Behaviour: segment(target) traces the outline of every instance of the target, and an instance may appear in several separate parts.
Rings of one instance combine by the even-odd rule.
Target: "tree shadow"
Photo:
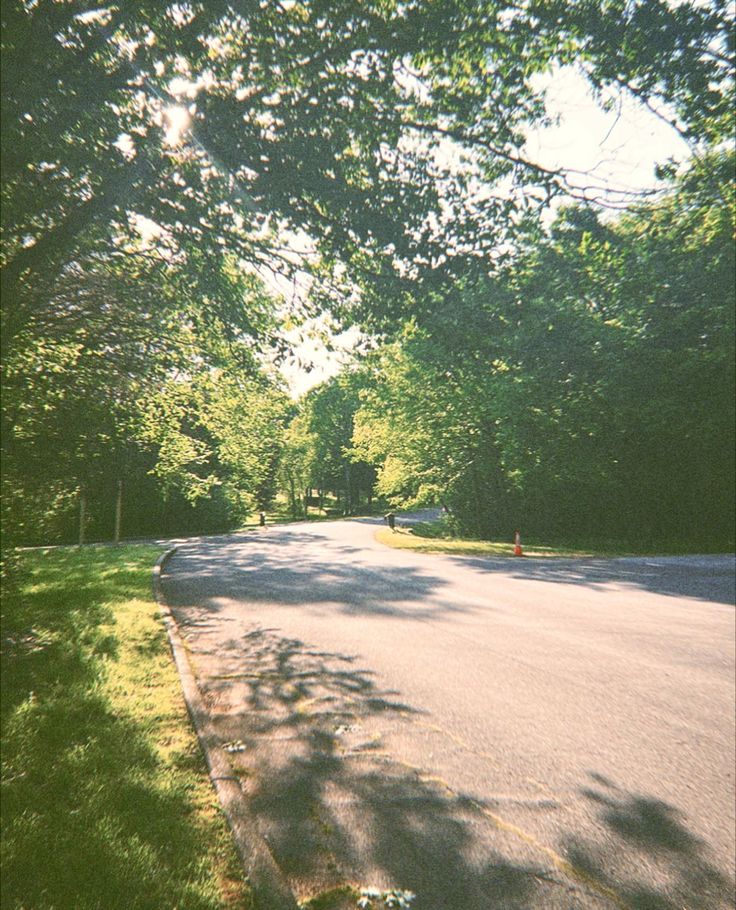
[[[217,540],[201,542],[192,547],[184,548],[173,557],[162,581],[167,601],[173,607],[198,604],[209,610],[219,610],[221,599],[267,604],[274,606],[312,605],[320,611],[329,608],[339,613],[417,619],[464,610],[449,600],[433,597],[448,583],[423,567],[373,565],[361,561],[362,548],[330,543],[323,556],[313,551],[301,562],[295,561],[295,544],[304,547],[324,548],[325,539],[300,529],[293,532],[280,531],[278,536],[259,538],[257,546],[244,545],[242,541]]]
[[[81,566],[78,553],[56,553],[48,570],[42,557],[35,560],[44,572],[35,567],[33,572],[25,565],[22,574],[24,589],[3,599],[2,662],[0,671],[2,682],[1,713],[3,720],[32,692],[43,694],[57,680],[63,679],[67,686],[92,684],[97,671],[93,658],[102,656],[115,657],[118,649],[115,636],[102,628],[114,624],[114,612],[109,603],[139,589],[127,587],[132,583],[125,572],[105,578],[101,578],[99,562]],[[74,591],[74,601],[69,603],[70,580]]]
[[[545,905],[540,893],[560,886],[543,866],[513,862],[499,852],[478,851],[475,832],[488,822],[478,803],[453,791],[418,768],[401,763],[384,750],[380,734],[387,726],[408,725],[417,712],[394,691],[379,688],[371,672],[357,666],[352,656],[314,649],[269,629],[255,628],[225,646],[230,656],[237,651],[240,671],[202,681],[205,698],[215,705],[212,720],[240,775],[264,836],[296,891],[303,897],[347,882],[408,889],[420,895],[421,910],[486,910],[491,907],[519,909]]]
[[[347,883],[411,889],[418,895],[416,910],[485,910],[489,908],[552,908],[627,907],[632,910],[725,910],[730,904],[731,886],[704,842],[688,829],[676,809],[647,795],[627,793],[596,772],[579,792],[598,812],[598,831],[588,837],[568,829],[557,848],[574,869],[571,876],[552,865],[544,849],[526,850],[524,836],[506,835],[489,821],[488,803],[450,788],[427,769],[404,764],[390,744],[423,725],[422,712],[406,702],[398,691],[381,687],[374,673],[353,656],[309,646],[276,630],[252,625],[220,645],[220,663],[228,672],[200,680],[220,741],[227,747],[267,842],[301,898]]]
[[[211,834],[189,776],[176,772],[187,766],[202,780],[203,762],[194,739],[178,737],[186,721],[180,707],[167,708],[166,687],[157,668],[168,664],[170,651],[163,627],[141,627],[138,634],[129,631],[125,643],[141,657],[130,664],[120,688],[136,690],[136,702],[151,699],[150,714],[127,710],[107,685],[108,667],[124,655],[121,634],[115,626],[120,606],[145,593],[149,562],[144,557],[136,563],[121,555],[107,560],[104,554],[55,552],[49,561],[42,553],[26,559],[20,588],[4,606],[2,678],[2,785],[3,842],[2,907],[89,910],[126,907],[150,910],[176,906],[204,910],[220,907],[219,895],[212,892],[210,875],[218,874],[212,858]]]
[[[663,801],[643,795],[626,792],[601,775],[590,773],[591,780],[599,787],[585,787],[579,792],[598,808],[599,819],[607,832],[605,846],[572,836],[565,839],[564,850],[572,864],[596,881],[617,893],[631,910],[719,910],[734,907],[734,882],[718,868],[707,844],[686,828],[680,812]]]
[[[441,593],[447,581],[419,566],[361,566],[358,548],[339,545],[301,529],[262,537],[253,548],[236,541],[208,541],[174,556],[174,574],[165,578],[167,598],[172,605],[201,605],[177,611],[179,617],[203,626],[230,620],[230,639],[213,644],[225,673],[200,681],[217,730],[243,780],[263,830],[280,863],[301,895],[349,881],[411,889],[422,896],[416,910],[477,910],[481,908],[590,907],[609,890],[633,910],[714,910],[727,905],[728,884],[696,837],[689,832],[675,810],[651,798],[626,794],[601,775],[593,776],[582,796],[600,810],[600,835],[587,840],[574,831],[563,836],[561,853],[595,886],[587,904],[573,903],[575,896],[558,896],[567,883],[550,875],[549,863],[508,861],[521,853],[489,849],[479,856],[476,832],[489,821],[478,803],[429,778],[421,769],[407,767],[382,748],[383,729],[407,724],[417,712],[395,691],[382,690],[372,672],[351,656],[313,648],[270,629],[248,626],[243,634],[235,631],[243,620],[224,610],[221,598],[276,607],[292,606],[329,613],[423,618],[466,608],[443,602]],[[647,560],[584,561],[486,560],[458,559],[485,571],[514,572],[521,578],[604,587],[630,570],[629,586],[641,589],[640,568]],[[294,564],[295,542],[311,549],[301,564]]]
[[[136,907],[147,910],[175,906],[212,910],[216,902],[206,893],[207,881],[199,881],[207,833],[194,817],[194,806],[184,781],[161,785],[161,762],[140,725],[112,711],[107,701],[79,684],[13,719],[3,753],[7,774],[3,784],[3,907],[113,908]],[[186,755],[201,768],[201,758],[192,746]]]
[[[506,559],[457,557],[459,561],[480,571],[510,574],[513,578],[524,581],[536,581],[587,586],[594,590],[603,590],[613,584],[633,590],[641,590],[674,597],[691,598],[710,602],[733,605],[736,598],[736,578],[734,559],[728,556],[689,556],[685,557],[625,557],[606,559],[591,558],[571,559],[545,558]]]
[[[425,553],[415,566],[382,567],[360,563],[366,548],[327,540],[307,522],[288,530],[289,526],[278,527],[278,534],[253,536],[241,534],[190,540],[174,558],[181,580],[196,581],[196,576],[209,579],[225,590],[224,596],[247,580],[248,573],[261,568],[271,576],[266,581],[275,598],[287,603],[297,602],[299,585],[308,584],[328,602],[342,595],[345,612],[365,609],[370,612],[409,615],[408,611],[386,608],[386,603],[423,596],[447,583],[422,567],[431,565]],[[599,558],[524,558],[452,556],[451,560],[485,573],[501,573],[522,581],[536,581],[583,586],[602,591],[613,585],[670,596],[731,605],[736,602],[736,562],[732,555],[666,556]],[[324,559],[310,557],[308,566],[294,563],[293,543],[303,547],[324,547]],[[380,525],[385,523],[380,517],[352,518],[349,523]],[[355,585],[365,589],[362,593],[352,591]],[[408,563],[414,554],[405,553]]]

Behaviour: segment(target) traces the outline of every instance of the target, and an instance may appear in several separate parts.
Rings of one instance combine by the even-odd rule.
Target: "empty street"
[[[295,524],[185,543],[169,563],[163,580],[221,741],[230,753],[272,852],[300,897],[346,882],[413,890],[416,910],[486,910],[490,908],[632,908],[636,910],[711,910],[733,906],[734,826],[734,565],[731,557],[648,557],[610,560],[492,559],[434,556],[387,548],[374,541],[377,519]]]

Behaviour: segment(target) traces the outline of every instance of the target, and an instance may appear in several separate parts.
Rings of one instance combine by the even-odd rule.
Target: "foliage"
[[[231,270],[224,279],[250,315],[238,337],[229,338],[204,301],[181,285],[184,277],[177,263],[136,255],[88,259],[56,285],[48,312],[34,314],[5,359],[3,406],[3,499],[6,542],[47,543],[74,539],[77,494],[83,488],[88,504],[89,538],[112,537],[117,483],[124,481],[124,528],[126,534],[159,534],[169,530],[222,530],[233,523],[249,501],[272,496],[272,471],[279,440],[279,419],[271,403],[279,394],[266,392],[268,382],[258,359],[259,334],[270,331],[274,302],[257,282]],[[214,461],[209,485],[200,479],[199,492],[214,492],[208,500],[194,494],[196,473],[186,469],[186,461],[203,455],[208,439]],[[170,430],[175,415],[199,425],[200,438]],[[236,420],[262,441],[256,452],[253,437],[244,435],[240,453],[235,449]],[[213,376],[228,372],[217,392]],[[247,460],[264,465],[260,473],[248,468]],[[173,480],[175,465],[181,464],[182,476]],[[244,483],[242,503],[234,484]],[[232,403],[233,414],[225,417],[226,401]],[[194,383],[197,396],[184,392]],[[184,441],[192,451],[183,455]],[[170,495],[163,501],[164,486]]]
[[[348,369],[309,392],[302,403],[303,423],[310,436],[312,450],[310,486],[314,486],[324,492],[329,491],[343,499],[343,510],[345,514],[354,514],[360,505],[361,494],[365,495],[366,503],[370,508],[375,474],[373,467],[356,455],[352,447],[355,415],[360,405],[360,398],[365,382],[361,371]]]
[[[152,0],[107,7],[9,0],[2,5],[4,290],[8,307],[4,338],[9,345],[31,315],[45,310],[56,279],[89,250],[105,253],[140,236],[142,217],[159,226],[163,240],[181,260],[189,283],[227,325],[232,310],[220,287],[225,251],[247,264],[294,270],[286,238],[306,235],[314,245],[314,272],[365,285],[363,297],[332,299],[343,315],[383,324],[448,280],[484,270],[483,258],[552,194],[569,190],[564,172],[549,171],[524,157],[524,125],[544,119],[544,102],[533,80],[554,65],[579,61],[594,87],[632,92],[645,102],[671,104],[680,130],[697,140],[728,137],[732,45],[727,14],[721,3],[686,2],[673,6],[661,0],[518,4],[501,0],[452,0],[448,2],[298,2],[286,4],[180,3]],[[504,191],[475,192],[482,185]]]
[[[711,358],[697,346],[698,308],[665,306],[654,278],[668,262],[696,298],[697,251],[689,246],[682,261],[646,227],[654,207],[604,240],[604,227],[558,226],[565,234],[514,260],[514,276],[499,267],[511,246],[538,229],[537,217],[553,196],[574,191],[564,170],[548,170],[525,157],[525,128],[546,121],[540,77],[558,66],[578,65],[600,97],[626,91],[670,118],[696,151],[702,168],[688,201],[694,226],[720,258],[701,257],[701,277],[723,268],[719,224],[713,199],[726,199],[724,168],[705,153],[730,137],[733,45],[723,4],[656,0],[515,3],[498,0],[319,2],[243,4],[152,0],[108,6],[4,0],[2,10],[3,441],[6,542],[70,538],[76,490],[85,488],[95,535],[108,532],[117,482],[153,508],[126,512],[136,530],[223,526],[272,495],[285,406],[260,373],[262,352],[279,352],[274,304],[259,275],[311,271],[309,305],[390,336],[409,320],[414,335],[394,351],[397,375],[374,394],[395,400],[397,419],[350,440],[360,390],[336,381],[304,405],[315,458],[292,451],[303,481],[340,493],[346,513],[371,496],[374,451],[384,433],[381,490],[404,499],[450,494],[477,534],[504,523],[551,490],[560,504],[576,478],[587,502],[602,483],[620,490],[625,470],[651,509],[654,489],[633,461],[633,444],[614,461],[600,455],[621,449],[605,404],[630,385],[640,403],[644,374],[619,376],[615,368],[641,351],[648,370],[661,377],[671,355],[648,317],[629,309],[625,295],[663,314],[660,326],[679,325],[688,352],[675,372],[679,383],[721,375],[722,349],[715,339]],[[664,416],[680,407],[657,388],[652,409],[621,418],[621,432],[672,448],[677,424]],[[695,434],[683,457],[642,462],[690,476]],[[579,281],[590,274],[614,321],[591,309]],[[716,450],[725,430],[715,415],[696,431]],[[567,380],[564,348],[570,333],[581,340]],[[720,466],[701,481],[711,503],[723,475]],[[673,213],[666,237],[690,228]],[[471,327],[490,343],[467,346]],[[553,301],[539,290],[555,274]],[[493,502],[493,514],[480,521],[480,503]],[[243,439],[226,409],[242,415]],[[690,483],[687,514],[701,493]],[[424,400],[413,391],[416,380],[425,383]],[[602,375],[611,363],[618,385]],[[658,421],[661,435],[643,432]],[[399,400],[404,375],[409,397]],[[164,501],[154,477],[169,491]]]
[[[535,534],[598,536],[640,542],[673,539],[701,542],[704,527],[712,545],[732,538],[731,516],[723,504],[732,500],[734,469],[734,339],[732,215],[722,201],[734,160],[729,153],[716,153],[693,167],[667,197],[611,222],[602,222],[592,210],[572,209],[562,214],[545,240],[532,241],[504,275],[479,285],[462,284],[421,327],[414,325],[375,358],[375,382],[356,418],[355,450],[379,466],[378,490],[398,503],[435,500],[448,504],[460,531],[481,537],[508,536],[516,526]]]
[[[285,395],[265,382],[245,382],[221,372],[201,374],[191,380],[171,380],[146,402],[142,437],[157,447],[157,457],[154,472],[166,489],[177,488],[191,502],[211,496],[214,488],[221,486],[233,520],[242,521],[253,511],[267,508],[276,493],[275,478],[289,404]]]
[[[313,484],[313,478],[317,475],[316,446],[316,438],[307,427],[303,416],[295,416],[285,431],[278,471],[279,488],[284,489],[288,497],[290,513],[293,518],[306,517],[308,513],[310,491]]]
[[[164,631],[150,597],[150,571],[157,552],[148,546],[114,549],[56,550],[22,554],[17,596],[3,598],[2,684],[3,757],[3,907],[47,907],[158,909],[176,905],[205,910],[251,906],[225,820],[213,806],[211,786],[189,722]]]

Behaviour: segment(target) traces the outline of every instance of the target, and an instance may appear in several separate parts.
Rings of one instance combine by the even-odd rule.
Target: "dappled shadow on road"
[[[544,896],[550,889],[564,894],[563,884],[543,865],[512,860],[500,853],[479,850],[473,835],[487,821],[479,804],[456,793],[419,768],[410,767],[385,752],[382,736],[388,725],[410,725],[416,713],[396,692],[380,689],[370,671],[357,666],[354,657],[311,648],[296,640],[282,637],[274,630],[254,628],[225,645],[228,674],[202,681],[206,699],[213,708],[215,726],[224,743],[231,744],[233,763],[243,776],[261,828],[278,861],[301,897],[348,882],[409,889],[417,893],[420,910],[480,910],[559,906]]]
[[[633,910],[724,910],[729,906],[729,885],[706,848],[674,808],[647,795],[627,793],[599,774],[592,774],[578,792],[593,811],[595,822],[581,827],[570,819],[559,838],[549,844],[569,865],[552,861],[544,845],[526,837],[512,814],[509,825],[497,816],[498,807],[439,780],[430,755],[425,768],[404,763],[394,743],[415,734],[432,722],[394,690],[383,687],[374,673],[355,656],[311,646],[274,630],[230,619],[230,637],[219,637],[216,662],[204,661],[200,684],[217,732],[243,782],[262,831],[295,890],[304,898],[347,882],[409,889],[417,893],[417,910],[588,910],[618,907]],[[503,786],[505,771],[488,767],[486,774]]]
[[[607,833],[604,843],[593,843],[572,835],[564,841],[563,850],[575,867],[618,894],[625,905],[633,910],[723,910],[734,907],[734,883],[716,866],[707,844],[688,830],[680,812],[663,801],[643,795],[626,792],[600,774],[590,774],[592,785],[581,789],[581,794],[597,808],[599,820]]]
[[[645,794],[627,793],[600,775],[592,775],[579,792],[596,819],[591,825],[558,827],[546,843],[572,866],[552,862],[544,844],[534,846],[514,824],[487,833],[493,808],[432,778],[432,768],[410,767],[399,760],[390,740],[395,733],[408,737],[417,712],[395,691],[382,689],[375,675],[352,655],[329,652],[248,622],[255,611],[228,608],[226,601],[269,605],[268,621],[279,626],[282,606],[334,616],[424,618],[481,606],[456,606],[434,561],[377,566],[363,561],[363,550],[302,529],[258,537],[253,546],[221,539],[181,550],[172,563],[174,574],[165,584],[171,604],[190,604],[176,613],[201,662],[203,691],[222,742],[228,745],[274,853],[302,897],[347,881],[412,889],[420,896],[416,910],[477,910],[515,908],[582,910],[615,906],[641,910],[718,910],[731,906],[728,881],[675,809]],[[585,585],[596,591],[614,585],[684,594],[667,588],[667,577],[641,578],[650,560],[582,561],[490,560],[463,559],[458,562],[523,579]],[[697,560],[704,573],[714,564]]]
[[[707,557],[630,557],[611,559],[585,558],[578,559],[538,558],[505,559],[457,557],[463,564],[483,572],[502,573],[523,581],[536,581],[581,586],[603,591],[615,586],[634,591],[644,591],[678,597],[684,597],[732,605],[736,597],[736,576],[733,556],[711,556]]]
[[[259,537],[252,545],[237,541],[217,540],[182,549],[173,559],[163,583],[168,602],[173,606],[196,603],[217,610],[222,599],[279,606],[305,605],[305,609],[323,611],[328,608],[343,614],[419,619],[461,610],[453,601],[432,597],[448,583],[422,566],[384,566],[366,562],[361,548],[326,540],[319,535],[300,530],[291,532],[279,531],[278,535]]]
[[[438,556],[434,559],[405,552],[400,564],[381,564],[373,550],[368,561],[365,547],[328,538],[307,524],[253,536],[239,535],[201,540],[183,546],[172,562],[177,578],[163,580],[168,594],[176,604],[187,602],[179,586],[188,585],[192,596],[211,603],[219,597],[293,605],[308,599],[312,603],[337,604],[343,613],[420,618],[458,610],[449,591],[446,599],[441,596],[449,581],[441,576],[447,563],[463,565],[477,572],[503,575],[521,581],[581,586],[597,592],[640,591],[731,605],[736,601],[736,566],[733,556],[629,557],[611,559],[513,558]],[[371,518],[364,521],[374,523],[381,520]]]

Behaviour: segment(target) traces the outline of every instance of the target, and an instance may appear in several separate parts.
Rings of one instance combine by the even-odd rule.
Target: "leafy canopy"
[[[733,229],[733,191],[728,182],[734,163],[733,152],[713,153],[690,169],[663,199],[606,223],[590,208],[563,211],[547,237],[529,242],[512,265],[492,280],[461,284],[424,325],[409,324],[402,335],[371,358],[372,383],[355,418],[355,450],[378,468],[378,491],[398,502],[441,501],[449,506],[459,527],[476,536],[508,535],[520,524],[531,533],[604,536],[631,541],[695,540],[705,526],[716,540],[727,541],[733,532],[730,504],[734,493],[734,269]]]
[[[254,269],[281,268],[287,272],[308,262],[323,278],[359,280],[366,288],[361,298],[331,298],[341,315],[380,323],[402,311],[409,299],[400,289],[402,275],[428,287],[489,267],[485,258],[529,210],[566,188],[565,173],[548,171],[525,158],[523,127],[544,117],[544,105],[532,79],[556,63],[579,62],[594,87],[629,90],[646,103],[668,102],[680,130],[695,142],[727,136],[731,44],[726,13],[720,3],[609,0],[518,4],[499,0],[365,0],[294,0],[244,4],[219,1],[173,3],[150,0],[105,4],[5,1],[2,6],[3,128],[3,285],[13,301],[9,335],[49,298],[43,286],[89,244],[104,248],[140,234],[141,216],[158,225],[167,243],[189,264],[191,280],[219,274],[224,249]],[[294,257],[295,238],[306,238],[309,256]]]

